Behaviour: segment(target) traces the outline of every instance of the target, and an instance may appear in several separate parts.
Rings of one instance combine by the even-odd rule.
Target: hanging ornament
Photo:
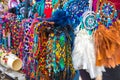
[[[98,24],[96,18],[95,14],[92,10],[92,0],[89,0],[89,11],[84,12],[81,18],[80,24],[77,27],[75,33],[76,37],[75,35],[74,46],[74,48],[72,54],[73,64],[75,69],[77,70],[81,69],[85,69],[90,75],[91,78],[96,78],[97,76],[102,74],[102,71],[104,71],[104,67],[103,66],[97,67],[96,64],[96,58],[95,53],[94,42],[92,34],[93,30],[95,30]]]
[[[115,21],[117,17],[117,11],[113,3],[109,2],[110,1],[106,1],[104,2],[100,5],[100,9],[96,15],[96,17],[98,21],[102,21],[103,24],[107,27],[111,26],[113,21]]]
[[[87,30],[91,30],[95,29],[98,25],[97,21],[95,17],[95,13],[92,11],[86,11],[83,15],[83,20],[84,26]]]

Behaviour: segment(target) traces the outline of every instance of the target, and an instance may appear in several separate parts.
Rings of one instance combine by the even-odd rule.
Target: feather
[[[113,67],[113,69],[116,65],[120,64],[119,61],[120,63],[120,59],[115,55],[120,55],[119,51],[118,51],[120,48],[120,34],[119,27],[117,27],[114,25],[110,26],[110,28],[108,29],[104,27],[106,26],[102,25],[99,25],[98,29],[95,31],[94,36],[95,47],[96,57],[96,65],[99,66],[103,66],[101,65],[108,67]]]
[[[76,70],[83,69],[87,70],[88,72],[89,73],[90,73],[91,78],[95,78],[98,74],[102,74],[102,71],[104,71],[104,67],[96,67],[95,62],[96,62],[95,59],[96,61],[95,55],[94,44],[93,37],[87,33],[88,32],[84,29],[80,30],[79,32],[77,32],[74,43],[74,48],[72,54],[73,65]]]

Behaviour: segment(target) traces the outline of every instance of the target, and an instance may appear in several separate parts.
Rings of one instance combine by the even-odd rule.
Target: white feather
[[[102,74],[102,71],[104,71],[104,67],[103,66],[99,67],[95,66],[95,61],[96,63],[95,59],[96,60],[95,56],[94,43],[92,35],[89,35],[85,29],[81,30],[79,30],[76,34],[75,40],[74,43],[74,48],[72,54],[73,65],[76,70],[83,69],[87,70],[91,77],[92,78],[94,78],[98,75]]]

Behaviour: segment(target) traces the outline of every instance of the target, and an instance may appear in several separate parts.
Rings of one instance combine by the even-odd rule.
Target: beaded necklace
[[[30,68],[30,60],[29,60],[31,55],[29,54],[31,54],[29,50],[30,48],[29,43],[30,39],[29,34],[30,30],[31,20],[27,19],[29,20],[24,20],[26,21],[22,24],[24,27],[24,38],[23,42],[24,40],[23,46],[24,44],[23,55],[23,61],[24,65],[23,63],[23,69],[26,74],[27,77],[30,78],[30,72],[32,72],[28,70],[32,70]]]
[[[12,45],[13,53],[17,53],[17,50],[20,42],[20,38],[22,38],[22,34],[20,33],[21,29],[20,26],[20,22],[19,22],[15,20],[14,22],[13,20],[10,26],[11,30],[12,41],[11,39],[12,43]]]
[[[40,72],[40,77],[43,78],[44,78],[48,79],[49,77],[48,76],[48,72],[46,68],[46,60],[45,62],[47,54],[47,49],[46,51],[47,47],[47,43],[46,43],[48,39],[47,37],[46,30],[52,26],[53,25],[48,24],[50,23],[44,22],[39,26],[38,31],[39,29],[39,35],[38,42],[39,46],[38,44],[39,48],[38,49],[40,50],[39,53],[38,57],[39,55],[38,59],[39,63],[39,69],[41,73]]]

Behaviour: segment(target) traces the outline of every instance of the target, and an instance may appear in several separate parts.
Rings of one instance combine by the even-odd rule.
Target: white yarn
[[[76,33],[76,35],[74,43],[74,48],[72,54],[73,65],[76,70],[83,69],[85,69],[90,74],[91,78],[94,78],[98,75],[102,74],[102,71],[104,71],[104,67],[99,67],[95,66],[95,60],[96,60],[95,56],[94,43],[92,35],[89,35],[85,29],[81,30],[78,30],[80,31]]]

